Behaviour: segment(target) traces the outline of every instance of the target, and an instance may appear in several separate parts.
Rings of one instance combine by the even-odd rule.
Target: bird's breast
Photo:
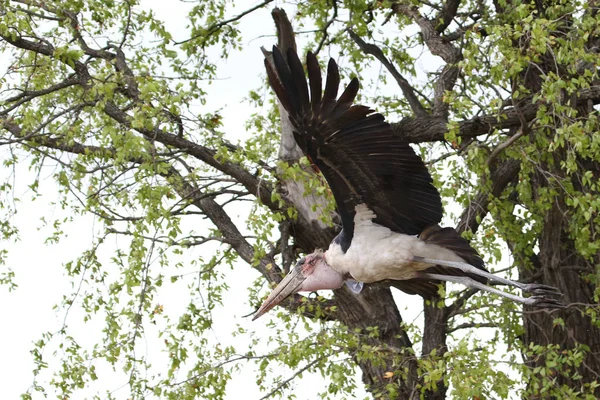
[[[420,248],[426,244],[417,237],[394,232],[384,227],[373,223],[367,226],[357,227],[350,245],[345,253],[338,243],[332,242],[325,256],[327,263],[334,269],[343,274],[350,274],[355,280],[368,283],[389,279],[402,280],[413,278],[415,273],[429,266],[412,262],[413,256],[420,254]]]

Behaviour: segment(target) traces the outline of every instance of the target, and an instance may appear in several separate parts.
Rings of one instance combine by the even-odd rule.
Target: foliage
[[[90,396],[89,387],[100,387],[94,398],[223,398],[241,371],[256,373],[256,385],[266,397],[294,397],[294,382],[309,373],[323,377],[321,398],[352,398],[365,388],[376,398],[434,397],[473,398],[545,397],[596,398],[599,382],[585,374],[600,373],[595,346],[599,344],[597,267],[600,262],[600,150],[599,119],[594,107],[600,100],[598,75],[600,20],[595,2],[558,0],[546,2],[453,0],[429,2],[308,1],[282,5],[294,21],[301,48],[339,59],[345,76],[360,75],[363,103],[376,105],[411,143],[418,145],[445,200],[448,225],[456,225],[493,267],[514,278],[536,280],[560,287],[570,309],[540,316],[489,295],[462,288],[439,288],[447,297],[426,309],[426,322],[402,323],[395,304],[363,310],[361,304],[380,304],[371,298],[348,303],[340,292],[331,297],[298,296],[268,322],[229,324],[230,338],[216,338],[213,333],[231,304],[224,300],[244,284],[237,306],[256,307],[271,285],[278,281],[294,255],[324,244],[312,238],[300,208],[279,189],[284,181],[300,181],[307,195],[325,196],[329,201],[318,210],[320,222],[335,229],[334,207],[326,187],[302,159],[290,164],[278,159],[280,128],[274,100],[258,73],[244,103],[248,113],[244,135],[236,135],[232,113],[214,104],[224,65],[247,47],[272,46],[274,30],[268,16],[272,1],[246,5],[220,0],[182,3],[181,26],[167,26],[149,4],[140,1],[4,0],[0,5],[1,96],[0,115],[2,154],[5,169],[33,179],[25,183],[31,200],[45,196],[43,176],[50,176],[59,194],[56,205],[67,217],[44,216],[48,245],[62,241],[72,221],[83,216],[94,216],[94,238],[88,249],[63,265],[72,289],[55,308],[65,321],[59,331],[43,333],[33,347],[33,385],[22,398]],[[13,218],[20,206],[9,181],[0,186],[1,230],[4,241],[23,240]],[[17,271],[6,267],[7,249],[0,249],[0,284],[17,291]],[[427,328],[427,313],[443,316],[443,336],[436,342]],[[115,372],[125,379],[125,389],[116,393],[109,379]],[[352,317],[349,306],[362,312],[368,327]],[[93,327],[92,344],[81,325]],[[366,386],[355,379],[359,368]],[[232,290],[232,279],[245,279]],[[582,330],[566,336],[573,325]]]

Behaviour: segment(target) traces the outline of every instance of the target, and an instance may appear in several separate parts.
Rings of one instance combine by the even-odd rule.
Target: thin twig
[[[264,400],[268,398],[276,393],[286,386],[294,379],[299,375],[313,366],[326,357],[324,356],[316,359],[311,362],[304,367],[298,370],[289,378],[285,380],[281,383],[274,389],[270,392],[261,398],[260,400]]]
[[[205,35],[207,37],[218,31],[222,27],[232,22],[238,21],[246,15],[256,10],[261,8],[275,0],[266,0],[261,3],[229,19],[214,24],[209,27],[201,34],[196,35],[189,38],[185,40],[178,42],[174,42],[175,45],[179,45],[187,43],[200,37]]]

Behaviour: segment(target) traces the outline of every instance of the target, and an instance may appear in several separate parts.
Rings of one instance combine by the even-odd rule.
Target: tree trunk
[[[600,397],[600,390],[592,390],[583,386],[587,383],[597,381],[600,375],[600,330],[597,323],[584,310],[584,306],[596,303],[594,296],[595,285],[589,279],[590,274],[596,274],[596,266],[600,261],[600,256],[596,255],[594,261],[584,259],[577,250],[571,237],[574,233],[569,231],[569,222],[572,210],[566,205],[567,191],[558,181],[565,178],[564,164],[567,160],[566,150],[559,148],[553,152],[553,162],[539,162],[535,168],[536,172],[529,176],[533,201],[543,205],[548,199],[540,194],[556,190],[556,195],[542,217],[542,228],[538,237],[539,253],[531,258],[533,269],[521,265],[519,272],[522,281],[535,281],[558,288],[564,295],[561,299],[569,308],[549,312],[525,307],[523,316],[524,332],[523,339],[526,349],[532,349],[531,345],[558,345],[563,355],[568,355],[569,351],[583,345],[585,355],[580,365],[562,365],[544,354],[534,351],[524,354],[525,363],[532,368],[548,369],[540,376],[555,388],[565,385],[575,390]],[[571,74],[567,66],[561,66],[551,51],[542,56],[534,68],[528,68],[522,72],[519,81],[513,83],[513,88],[521,84],[532,93],[540,93],[544,81],[549,73],[560,73],[563,79],[568,80]],[[581,184],[578,174],[587,171],[592,171],[597,180],[600,175],[598,163],[579,159],[577,163],[580,169],[570,180],[576,191],[589,193],[592,189]],[[578,113],[578,118],[586,118],[593,110],[588,101],[582,101],[579,105],[577,97],[568,100]],[[533,2],[539,18],[543,18],[558,3],[550,0]],[[556,130],[546,127],[528,133],[536,144],[535,135],[544,135],[549,143],[556,134]],[[567,35],[572,25],[567,14],[564,25],[556,29],[555,36]],[[513,40],[514,47],[526,52],[532,38]],[[558,113],[554,122],[556,127],[571,123],[560,119],[566,117]],[[530,387],[544,384],[539,382],[540,375],[535,374],[528,383]],[[494,1],[497,13],[503,16],[504,6]],[[530,97],[519,102],[525,107],[532,103]],[[538,151],[542,154],[549,151],[541,145]],[[520,128],[529,130],[534,122]],[[515,254],[515,259],[524,259],[523,255]],[[596,198],[600,195],[600,191],[594,190]],[[592,232],[596,229],[590,220]],[[506,7],[513,6],[509,0]],[[531,391],[539,393],[540,388]]]
[[[570,307],[563,310],[558,310],[551,313],[527,311],[523,318],[525,333],[523,338],[525,345],[532,343],[544,346],[558,344],[563,351],[571,350],[582,344],[586,347],[581,365],[565,365],[556,367],[556,373],[548,372],[558,385],[563,385],[588,394],[593,393],[596,397],[600,397],[600,389],[592,390],[583,385],[597,380],[600,373],[600,330],[590,315],[583,312],[583,305],[595,304],[594,293],[595,286],[588,277],[594,275],[600,259],[597,255],[594,263],[586,260],[578,254],[573,241],[569,236],[568,227],[569,211],[562,197],[558,197],[548,210],[544,218],[544,227],[539,238],[539,252],[534,270],[521,269],[520,273],[523,280],[530,279],[535,275],[541,276],[535,280],[557,287],[564,296],[561,300]],[[527,364],[534,368],[547,366],[547,357],[530,356],[526,358]],[[534,182],[538,189],[545,186],[546,180],[539,176]]]
[[[449,314],[449,309],[446,307],[441,308],[434,304],[427,304],[427,301],[424,307],[424,323],[423,342],[422,357],[434,357],[431,353],[435,354],[435,358],[442,357],[447,350],[446,342]],[[441,378],[435,385],[434,390],[429,390],[425,391],[425,398],[429,400],[445,400],[447,388]]]
[[[417,364],[414,355],[411,351],[412,343],[407,334],[402,328],[402,319],[389,289],[375,285],[366,285],[360,295],[354,295],[344,287],[334,292],[336,301],[340,308],[341,322],[351,330],[359,329],[364,338],[361,345],[373,346],[372,358],[354,356],[362,372],[362,379],[370,392],[377,398],[419,399],[419,378],[417,374]],[[393,384],[398,392],[395,397],[390,397],[389,390],[385,387],[389,384]],[[378,335],[371,337],[373,327],[378,327]]]

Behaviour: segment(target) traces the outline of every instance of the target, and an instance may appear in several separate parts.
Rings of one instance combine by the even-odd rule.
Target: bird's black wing
[[[365,106],[353,104],[359,84],[355,77],[338,99],[337,95],[340,79],[337,65],[333,60],[329,61],[325,90],[322,94],[321,71],[315,56],[309,52],[307,56],[308,84],[306,80],[303,67],[295,51],[290,48],[287,53],[287,62],[280,51],[274,46],[273,53],[275,69],[265,60],[269,81],[295,128],[295,139],[301,149],[320,169],[331,188],[341,217],[344,231],[352,235],[355,206],[364,202],[376,215],[375,222],[397,232],[413,235],[421,233],[426,227],[439,223],[442,216],[441,199],[423,162],[406,141],[394,134],[384,117]]]

